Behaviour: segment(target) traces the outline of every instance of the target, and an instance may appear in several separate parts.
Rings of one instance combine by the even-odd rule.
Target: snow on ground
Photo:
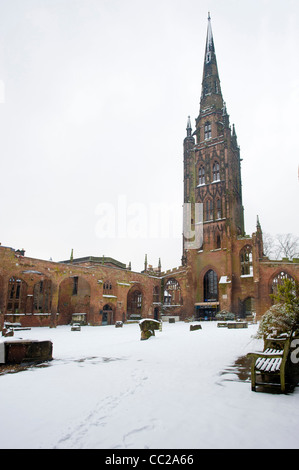
[[[235,329],[217,328],[216,322],[202,322],[202,329],[190,332],[188,323],[178,322],[174,324],[163,323],[163,330],[144,342],[140,340],[139,324],[125,324],[122,329],[113,326],[97,327],[84,326],[80,331],[71,331],[70,326],[60,326],[55,329],[39,328],[15,332],[15,339],[49,339],[53,341],[53,361],[42,366],[0,376],[0,448],[40,449],[153,449],[298,448],[299,388],[289,395],[252,392],[249,380],[240,380],[235,372],[223,373],[233,365],[235,360],[249,352],[262,349],[262,342],[253,338],[258,325],[249,325],[248,329]]]

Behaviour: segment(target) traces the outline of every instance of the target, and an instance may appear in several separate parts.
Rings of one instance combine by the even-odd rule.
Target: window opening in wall
[[[221,200],[219,199],[217,199],[216,208],[217,206],[217,219],[221,219],[222,215],[221,206]]]
[[[215,162],[213,166],[213,181],[219,181],[220,179],[220,167],[218,162]]]
[[[212,270],[208,270],[204,277],[204,301],[210,301],[208,302],[214,301],[218,301],[218,280],[217,273]]]
[[[105,281],[103,285],[103,293],[104,295],[108,295],[112,293],[112,283],[109,281]]]
[[[169,279],[165,285],[164,292],[164,305],[181,305],[182,303],[181,290],[179,282],[175,279]]]
[[[8,287],[7,304],[7,312],[12,313],[20,312],[24,306],[21,301],[22,297],[22,287],[24,284],[22,280],[17,278],[13,277],[9,279]]]
[[[283,285],[286,280],[290,280],[293,283],[294,287],[294,294],[296,293],[295,288],[295,281],[293,277],[287,273],[282,271],[280,273],[275,276],[272,282],[271,291],[271,293],[276,295],[278,292],[278,286],[279,286]]]
[[[213,201],[211,199],[207,199],[206,202],[206,208],[205,206],[206,215],[205,219],[206,221],[213,220]]]
[[[77,295],[78,293],[78,277],[76,276],[74,277],[73,278],[73,290],[72,295]]]
[[[240,255],[241,271],[241,275],[248,275],[252,274],[252,250],[251,246],[246,246],[241,250]]]
[[[44,280],[46,281],[41,281],[35,284],[34,288],[33,299],[33,307],[35,312],[46,313],[47,311],[47,313],[51,311],[51,281],[49,280]]]
[[[211,123],[207,122],[204,127],[204,136],[205,140],[207,140],[211,138],[212,137],[211,132]]]
[[[205,184],[205,170],[203,166],[202,165],[199,169],[199,183],[200,185]]]

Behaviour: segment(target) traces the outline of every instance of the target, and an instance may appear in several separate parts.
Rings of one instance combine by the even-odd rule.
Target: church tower
[[[209,13],[204,59],[202,86],[199,114],[196,120],[194,133],[192,131],[190,118],[188,118],[187,129],[187,135],[184,141],[184,203],[199,203],[201,207],[203,233],[201,251],[227,248],[233,238],[244,235],[244,223],[242,199],[242,191],[240,161],[240,151],[237,141],[235,127],[230,125],[226,104],[223,99],[217,64],[210,14]],[[183,235],[183,256],[182,261],[186,264],[187,255],[186,250],[186,237]],[[192,222],[197,223],[194,219],[192,217]]]

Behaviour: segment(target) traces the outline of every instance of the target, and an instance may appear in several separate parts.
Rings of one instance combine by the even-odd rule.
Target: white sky
[[[194,128],[199,106],[208,11],[210,11],[221,85],[231,122],[235,124],[242,157],[242,174],[246,232],[250,235],[255,230],[257,213],[264,232],[299,234],[298,206],[299,12],[299,0],[9,0],[0,0],[0,138],[1,172],[0,241],[2,245],[26,249],[26,256],[57,261],[68,259],[72,248],[75,256],[111,256],[127,264],[131,261],[133,270],[142,270],[146,252],[149,264],[157,265],[160,256],[163,270],[178,266],[181,259],[181,227],[183,195],[183,145],[188,114]],[[115,214],[109,226],[103,226],[102,210],[110,207]],[[100,228],[110,227],[115,220],[114,236],[100,237]],[[163,224],[153,216],[155,206],[163,217]],[[176,216],[173,224],[171,212],[174,208]]]

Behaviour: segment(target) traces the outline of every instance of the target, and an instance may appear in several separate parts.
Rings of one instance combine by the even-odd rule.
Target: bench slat
[[[282,362],[282,358],[266,358],[262,357],[264,358],[258,358],[255,365],[256,369],[261,371],[270,372],[275,372],[280,370],[281,362]]]

